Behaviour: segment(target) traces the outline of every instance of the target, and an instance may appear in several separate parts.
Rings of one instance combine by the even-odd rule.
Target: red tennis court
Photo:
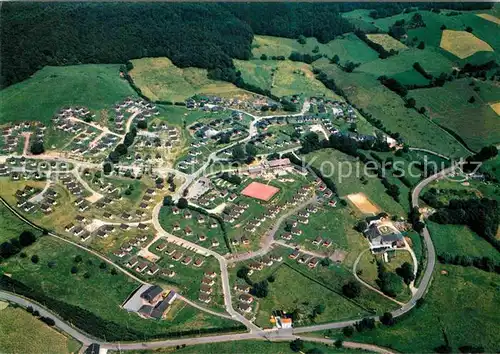
[[[267,185],[257,182],[251,182],[240,194],[250,197],[266,201],[270,200],[280,189],[272,186]]]

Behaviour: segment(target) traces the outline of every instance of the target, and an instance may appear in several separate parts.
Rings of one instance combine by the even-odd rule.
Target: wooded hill
[[[183,67],[191,66],[210,69],[232,68],[232,58],[245,59],[250,58],[253,33],[294,38],[300,35],[317,37],[320,42],[327,42],[344,33],[354,31],[353,25],[341,16],[341,12],[362,8],[371,9],[374,17],[388,16],[413,6],[425,9],[431,9],[439,6],[458,10],[490,8],[493,3],[268,3],[63,3],[42,3],[8,2],[2,4],[0,11],[0,39],[1,47],[0,88],[27,78],[47,64],[54,66],[87,63],[123,63],[134,58],[168,56],[176,66]]]

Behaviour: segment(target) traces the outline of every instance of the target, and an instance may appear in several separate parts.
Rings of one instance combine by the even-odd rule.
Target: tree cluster
[[[467,225],[475,232],[482,237],[500,251],[500,240],[496,239],[496,235],[500,221],[500,210],[497,200],[485,198],[479,199],[470,199],[466,200],[454,199],[450,200],[448,206],[443,208],[438,209],[435,213],[430,216],[429,219],[440,224],[456,224]]]
[[[323,55],[318,53],[319,54],[313,54],[313,55],[306,53],[303,54],[295,51],[293,51],[290,55],[288,59],[292,61],[300,62],[304,62],[305,63],[310,64],[319,59],[323,57]]]
[[[219,173],[218,177],[232,184],[236,185],[240,185],[242,181],[241,177],[236,174],[231,174],[228,172],[224,172],[220,174]]]
[[[437,257],[440,263],[458,265],[467,267],[470,266],[489,272],[495,272],[500,274],[500,262],[497,262],[492,259],[488,257],[481,257],[465,255],[453,255],[446,252],[438,255]]]
[[[6,259],[17,254],[21,252],[22,249],[27,247],[33,244],[37,239],[35,235],[30,231],[22,231],[18,238],[12,238],[11,240],[3,242],[0,246],[0,259]]]

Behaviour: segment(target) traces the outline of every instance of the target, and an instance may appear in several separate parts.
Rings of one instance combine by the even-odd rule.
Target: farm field
[[[478,150],[483,146],[500,143],[500,132],[497,130],[499,117],[491,107],[489,103],[495,103],[500,101],[500,89],[489,82],[473,81],[469,79],[460,79],[446,83],[443,87],[439,87],[413,90],[409,93],[409,97],[413,97],[416,101],[418,106],[422,106],[426,107],[430,119],[451,130],[461,137],[471,149]],[[471,103],[469,101],[470,97],[474,97],[475,102]],[[477,86],[480,91],[474,91]]]
[[[387,34],[367,34],[368,39],[373,42],[381,45],[384,49],[388,51],[392,50],[401,51],[408,49],[408,47],[399,41],[395,39]]]
[[[0,100],[2,104],[0,108],[0,125],[7,122],[32,121],[37,120],[47,124],[55,113],[62,107],[80,105],[88,108],[97,115],[96,120],[117,102],[127,97],[136,95],[126,80],[120,78],[119,71],[119,65],[115,64],[84,65],[56,67],[45,67],[37,72],[30,78],[0,91]],[[36,105],[25,103],[27,102],[36,102]]]
[[[63,334],[45,324],[22,308],[9,307],[4,308],[0,308],[0,345],[2,348],[2,352],[9,353],[31,353],[35,354],[52,353],[77,353],[81,345],[78,341],[67,337]]]
[[[322,71],[330,78],[334,79],[337,86],[343,90],[352,103],[368,112],[381,121],[388,130],[400,133],[406,143],[413,147],[425,148],[438,151],[448,156],[462,156],[466,154],[466,150],[450,135],[439,129],[428,119],[419,114],[415,110],[406,108],[403,101],[399,96],[382,85],[377,80],[375,76],[369,74],[356,72],[346,73],[335,66],[322,60],[317,62],[314,66]]]
[[[234,60],[236,69],[240,71],[245,82],[259,87],[264,90],[269,90],[274,95],[280,97],[287,96],[291,96],[296,94],[307,97],[314,96],[324,97],[343,101],[343,99],[327,88],[319,81],[315,78],[310,65],[305,63],[286,60],[282,61],[262,60],[255,59],[250,61]]]
[[[406,353],[413,353],[417,347],[421,352],[434,352],[435,348],[445,344],[444,332],[453,351],[458,351],[459,347],[467,345],[484,348],[484,352],[493,352],[497,350],[500,339],[500,334],[497,329],[497,325],[500,320],[500,313],[497,304],[500,300],[500,295],[496,289],[500,286],[500,280],[497,274],[484,272],[470,267],[466,268],[455,266],[437,264],[432,285],[422,307],[414,309],[410,315],[399,321],[393,327],[380,327],[374,330],[356,334],[349,340],[360,341],[387,347]],[[443,270],[448,274],[440,274]]]
[[[196,94],[223,94],[234,93],[234,94],[246,92],[227,82],[211,80],[207,76],[207,70],[196,68],[181,68],[177,67],[167,58],[143,58],[132,60],[134,67],[129,73],[133,79],[135,84],[140,88],[143,94],[152,100],[157,100],[173,102],[182,102],[188,98]]]
[[[325,165],[324,175],[333,172],[331,177],[336,184],[339,196],[343,198],[348,195],[362,192],[368,197],[370,201],[380,208],[381,210],[392,214],[401,215],[405,213],[404,208],[385,193],[385,188],[382,184],[379,179],[374,176],[365,176],[367,181],[366,184],[362,183],[361,176],[363,176],[364,166],[354,158],[333,149],[326,149],[308,154],[305,159],[311,162],[313,166],[320,168],[322,162],[328,161],[328,165]],[[341,173],[346,174],[350,168],[353,173],[348,177],[343,177]],[[338,170],[340,166],[347,170],[343,171]],[[332,172],[331,163],[335,169]],[[359,168],[359,174],[356,176],[356,172]]]
[[[467,227],[463,225],[439,224],[429,221],[427,224],[435,247],[437,255],[448,253],[452,255],[461,255],[475,257],[487,257],[500,262],[500,253],[491,245],[485,240]]]
[[[473,35],[473,34],[466,31],[462,31],[444,30],[442,34],[441,42],[440,47],[449,52],[462,59],[469,57],[478,52],[486,51],[490,52],[494,51],[489,44]]]
[[[93,314],[95,323],[89,328],[89,323],[78,323],[85,319],[76,317],[71,319],[76,325],[97,336],[101,337],[105,335],[108,340],[114,338],[118,340],[158,337],[170,333],[202,328],[229,327],[234,327],[236,323],[222,318],[207,315],[183,303],[179,302],[168,314],[166,320],[158,322],[143,319],[136,315],[132,315],[119,307],[130,294],[140,285],[119,272],[114,275],[110,271],[110,266],[100,270],[101,261],[92,255],[71,245],[47,236],[42,238],[33,245],[24,249],[27,257],[14,256],[3,262],[3,268],[5,272],[11,274],[12,279],[19,281],[43,295],[66,305],[80,307]],[[29,259],[35,254],[39,256],[39,261],[36,265]],[[65,311],[68,316],[79,315],[74,313],[68,314],[66,308],[59,307],[58,311]],[[79,271],[73,275],[70,270],[75,265]],[[76,255],[82,257],[82,262],[75,262]]]
[[[352,318],[367,313],[364,309],[357,306],[353,303],[325,287],[310,280],[295,271],[295,270],[284,265],[282,266],[274,273],[275,281],[269,284],[269,293],[266,298],[259,300],[259,311],[257,315],[256,324],[262,326],[269,326],[269,319],[273,310],[282,310],[290,313],[299,308],[303,315],[301,320],[295,322],[295,326],[305,325],[310,322],[306,318],[312,311],[314,307],[321,304],[325,306],[325,311],[316,317],[314,323],[322,323],[334,320],[339,320]]]
[[[360,62],[364,63],[378,58],[378,53],[369,47],[356,36],[352,33],[347,33],[325,44],[318,42],[315,37],[307,38],[305,44],[301,44],[295,39],[267,36],[256,35],[254,38],[252,53],[254,58],[260,58],[264,53],[267,57],[276,56],[283,56],[287,59],[293,51],[303,54],[308,54],[313,55],[319,53],[331,58],[335,55],[339,56],[341,65],[348,61]],[[317,46],[317,53],[313,52]]]

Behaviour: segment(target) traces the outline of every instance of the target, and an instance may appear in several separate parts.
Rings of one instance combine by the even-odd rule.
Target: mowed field
[[[348,61],[364,63],[378,58],[378,53],[372,49],[352,33],[347,33],[325,44],[318,42],[316,38],[307,38],[305,44],[301,44],[295,39],[267,36],[256,35],[252,44],[252,54],[257,60],[264,53],[268,58],[272,56],[283,56],[287,59],[293,51],[303,54],[322,54],[331,59],[335,54],[339,56],[341,65]],[[317,49],[316,53],[313,51]]]
[[[343,99],[327,88],[319,81],[315,77],[311,65],[305,63],[288,61],[256,60],[246,61],[234,60],[235,67],[241,72],[243,80],[248,83],[259,87],[266,90],[270,90],[272,94],[279,97],[295,95],[296,94],[303,95],[307,97],[313,96],[320,97],[325,97],[338,100]]]
[[[78,352],[81,344],[75,340],[67,337],[63,334],[48,326],[22,308],[7,307],[3,309],[0,303],[0,345],[2,353],[29,353],[33,354],[58,353],[65,354]]]
[[[126,80],[119,77],[119,65],[111,64],[104,64],[94,65],[86,65],[55,67],[45,67],[36,73],[30,78],[0,91],[0,124],[29,120],[38,120],[48,125],[52,116],[61,108],[65,106],[85,106],[97,114],[96,120],[99,119],[101,110],[111,109],[113,104],[127,97],[137,96]]]
[[[500,101],[500,87],[488,81],[484,82],[476,80],[464,79],[461,79],[448,82],[442,87],[412,90],[408,96],[415,98],[417,105],[426,107],[428,116],[439,124],[453,131],[463,139],[471,149],[478,150],[483,146],[490,144],[498,144],[500,141],[500,132],[498,125],[500,117],[490,106]],[[475,103],[468,103],[469,97],[475,97]],[[475,87],[479,87],[479,91],[474,90]]]
[[[485,51],[494,52],[493,48],[486,42],[478,38],[473,34],[466,31],[462,31],[444,30],[442,34],[441,42],[440,47],[446,50],[460,58],[463,59],[471,56],[477,52]]]
[[[387,34],[367,34],[368,39],[373,42],[381,45],[384,49],[388,51],[393,50],[400,51],[408,49],[408,47],[399,41]]]
[[[466,345],[483,348],[484,352],[497,352],[500,341],[500,333],[497,326],[500,321],[500,310],[498,306],[500,299],[500,293],[498,289],[500,282],[498,274],[485,272],[471,267],[467,268],[456,266],[438,264],[434,273],[433,282],[422,307],[414,309],[412,313],[391,327],[380,326],[374,330],[356,334],[349,340],[365,342],[395,349],[400,352],[409,353],[415,352],[415,348],[424,353],[434,352],[437,347],[445,344],[444,332],[454,353],[458,352],[458,348]],[[440,273],[446,271],[446,275]]]
[[[140,88],[143,94],[152,100],[158,100],[174,102],[182,102],[188,98],[200,93],[217,95],[224,94],[236,94],[246,92],[227,82],[208,79],[206,69],[192,68],[181,68],[177,67],[167,58],[143,58],[141,59],[132,60],[134,67],[129,73],[133,79],[135,84]]]

